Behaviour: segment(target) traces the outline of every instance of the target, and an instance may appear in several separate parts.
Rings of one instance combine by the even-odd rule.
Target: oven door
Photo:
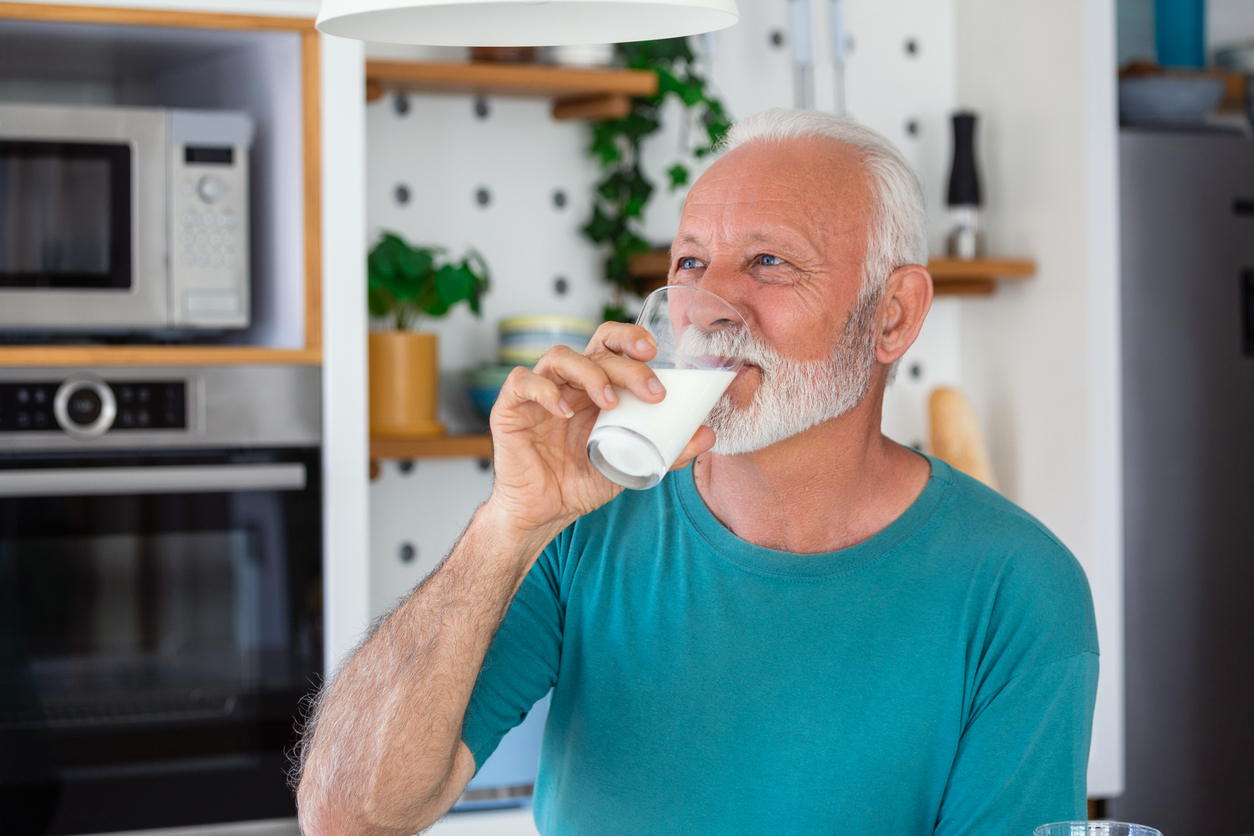
[[[9,455],[0,458],[0,834],[77,834],[294,816],[285,776],[301,705],[313,692],[322,675],[320,461],[317,449],[154,454],[94,453],[88,457]]]
[[[0,329],[28,331],[104,331],[165,329],[168,324],[166,161],[168,150],[168,116],[163,110],[21,105],[0,105]]]

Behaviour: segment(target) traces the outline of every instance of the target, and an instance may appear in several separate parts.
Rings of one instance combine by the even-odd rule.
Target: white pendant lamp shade
[[[323,0],[317,23],[318,30],[334,36],[386,43],[459,46],[539,46],[617,43],[685,36],[723,29],[739,21],[735,0]]]

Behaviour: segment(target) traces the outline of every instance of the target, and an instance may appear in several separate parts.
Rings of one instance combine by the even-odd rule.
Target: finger
[[[697,456],[712,449],[716,441],[715,433],[710,427],[702,425],[697,431],[676,460],[671,470],[683,469]]]
[[[497,406],[509,409],[530,402],[538,404],[555,416],[568,419],[574,416],[574,411],[564,397],[557,383],[522,367],[517,367],[510,373],[498,397]]]
[[[652,368],[639,361],[608,352],[598,352],[589,358],[604,370],[609,380],[613,385],[630,391],[638,397],[648,403],[657,403],[665,397],[666,389]]]
[[[618,397],[604,368],[592,359],[584,356],[565,346],[557,346],[547,352],[536,365],[535,373],[557,384],[583,390],[595,405],[603,409],[611,409],[618,404]]]
[[[589,355],[602,351],[606,351],[644,361],[652,359],[656,353],[656,345],[654,339],[645,328],[632,324],[607,322],[602,324],[594,334],[584,353]]]

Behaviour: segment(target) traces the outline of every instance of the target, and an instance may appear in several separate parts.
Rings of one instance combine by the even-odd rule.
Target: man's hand
[[[507,378],[491,417],[495,464],[495,487],[489,503],[502,523],[526,532],[545,530],[553,536],[572,521],[604,505],[622,490],[597,472],[588,459],[585,447],[600,409],[612,409],[619,403],[613,387],[625,388],[648,404],[662,401],[666,393],[661,382],[645,362],[653,358],[657,350],[648,332],[640,326],[607,322],[599,327],[583,355],[561,346],[546,353],[533,372],[520,367]],[[680,468],[714,444],[713,431],[703,426],[690,441],[673,467]]]

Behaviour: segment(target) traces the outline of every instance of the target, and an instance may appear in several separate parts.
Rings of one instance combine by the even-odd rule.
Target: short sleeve
[[[519,588],[484,660],[463,720],[462,739],[473,754],[477,771],[495,750],[505,734],[524,720],[528,712],[555,684],[560,664],[564,616],[560,593],[560,556],[569,544],[569,529],[552,542],[539,557]]]
[[[961,737],[935,829],[936,836],[982,836],[988,834],[1027,836],[1043,823],[1086,819],[1086,773],[1098,676],[1098,654],[1085,652],[1033,668],[1009,680],[970,722]]]
[[[987,600],[985,628],[977,632],[971,650],[970,702],[934,832],[939,836],[972,836],[995,833],[1028,836],[1042,823],[1086,819],[1086,775],[1099,669],[1098,645],[1092,599],[1085,572],[1068,550],[1051,537],[1034,537],[1029,529],[1004,564]]]

